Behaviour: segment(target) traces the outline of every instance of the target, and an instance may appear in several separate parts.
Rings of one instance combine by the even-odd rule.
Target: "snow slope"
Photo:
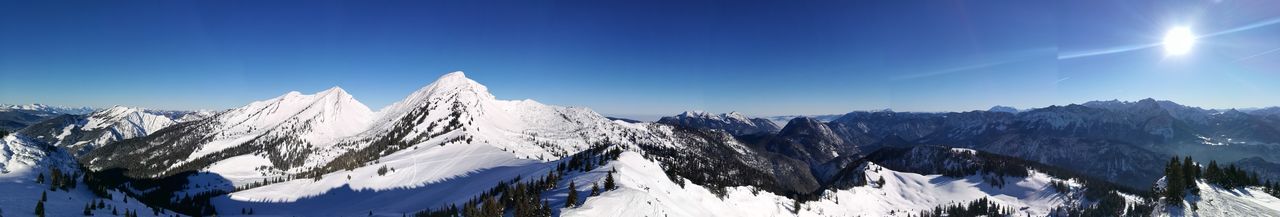
[[[1226,189],[1200,181],[1196,183],[1200,190],[1200,195],[1187,194],[1183,206],[1158,206],[1156,210],[1164,212],[1158,212],[1156,216],[1220,216],[1224,217],[1247,216],[1280,216],[1280,199],[1270,195],[1258,188],[1251,187],[1231,189]],[[1196,204],[1194,209],[1190,209],[1192,203]]]
[[[97,197],[82,183],[77,184],[77,187],[66,191],[59,190],[49,191],[49,182],[37,183],[37,176],[43,175],[50,178],[49,168],[57,167],[66,172],[79,171],[75,166],[75,160],[68,154],[62,151],[48,152],[43,148],[27,139],[12,135],[0,139],[0,191],[4,196],[0,197],[0,215],[7,216],[34,216],[33,210],[42,193],[47,194],[48,201],[44,203],[47,216],[83,216],[83,207],[91,201],[103,201],[107,208],[92,210],[95,215],[107,215],[111,213],[111,209],[116,208],[122,215],[125,210],[136,210],[140,216],[153,216],[152,209],[132,198],[125,199],[126,195],[117,191],[109,191],[114,201]],[[168,216],[175,213],[167,210],[163,216]]]
[[[893,171],[870,163],[862,165],[870,181],[880,177],[886,178],[883,186],[870,185],[841,190],[829,190],[817,201],[804,202],[798,214],[792,208],[794,200],[748,187],[730,187],[725,197],[720,198],[704,187],[686,182],[683,187],[669,180],[657,162],[644,159],[639,153],[627,152],[614,164],[619,172],[619,190],[609,191],[598,197],[588,198],[583,207],[564,210],[564,216],[904,216],[941,205],[964,202],[986,197],[997,203],[1018,209],[1014,216],[1026,215],[1041,216],[1046,215],[1055,207],[1078,202],[1081,196],[1076,193],[1063,194],[1057,192],[1048,186],[1049,182],[1056,179],[1042,173],[1032,172],[1033,175],[1023,178],[1011,178],[1005,187],[999,188],[983,183],[982,176],[951,178],[938,175],[925,175]],[[1079,186],[1073,182],[1066,181],[1072,185]]]

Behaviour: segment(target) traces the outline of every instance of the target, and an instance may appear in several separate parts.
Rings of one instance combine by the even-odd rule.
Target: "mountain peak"
[[[690,117],[697,117],[708,116],[708,113],[705,112],[700,110],[688,110],[690,111],[685,111],[680,114],[679,115],[679,116]]]
[[[315,95],[322,98],[329,97],[335,97],[339,100],[345,100],[349,99],[354,100],[354,97],[350,95],[350,94],[340,87],[335,86],[320,92],[317,92]]]
[[[993,112],[1002,112],[1013,113],[1017,113],[1020,111],[1019,110],[1013,107],[996,105],[998,106],[993,106],[992,108],[988,109],[988,111]]]
[[[345,90],[338,86],[334,86],[330,88],[320,92],[320,94],[329,93],[334,93],[347,94],[347,92]]]
[[[462,71],[454,71],[441,76],[441,79],[451,77],[455,77],[466,78],[465,73]]]
[[[133,108],[127,107],[119,105],[113,105],[112,107],[102,110],[93,113],[120,113],[131,112],[135,109]]]
[[[809,117],[802,116],[794,118],[787,123],[780,131],[786,132],[809,129],[815,129],[819,128],[824,127],[824,123],[822,121]]]
[[[464,106],[475,106],[480,105],[482,101],[493,101],[497,99],[487,91],[487,87],[477,82],[466,77],[462,71],[455,71],[441,76],[433,82],[421,88],[410,95],[406,98],[396,103],[384,108],[380,112],[388,114],[405,114],[416,108],[423,107],[429,104],[433,104],[442,103],[446,104],[457,103]],[[385,116],[389,118],[392,116]]]
[[[736,111],[730,111],[732,112],[726,113],[726,116],[737,117],[741,117],[745,118],[746,116],[743,114]]]
[[[436,81],[424,88],[425,89],[432,89],[432,92],[461,92],[468,91],[483,95],[488,95],[487,87],[465,76],[464,72],[460,71],[455,71],[441,76]],[[491,94],[489,97],[492,98]]]

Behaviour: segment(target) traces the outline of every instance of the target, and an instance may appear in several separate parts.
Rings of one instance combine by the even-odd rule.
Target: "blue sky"
[[[309,94],[339,85],[375,110],[399,100],[445,73],[462,70],[503,99],[533,99],[549,104],[590,107],[604,114],[649,115],[674,114],[684,110],[737,111],[753,115],[822,114],[889,108],[899,111],[961,111],[1008,105],[1023,108],[1111,99],[1134,100],[1150,97],[1210,108],[1280,106],[1280,24],[1280,2],[1268,1],[568,1],[0,1],[0,103],[16,104],[37,103],[76,106],[124,105],[166,109],[219,109],[236,107],[296,90]],[[1202,36],[1188,55],[1167,56],[1159,45],[1167,29],[1185,25]]]

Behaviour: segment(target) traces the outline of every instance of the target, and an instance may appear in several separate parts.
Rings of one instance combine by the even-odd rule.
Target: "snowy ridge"
[[[457,143],[483,144],[510,151],[519,157],[549,160],[580,151],[597,142],[623,140],[618,131],[627,130],[590,109],[544,105],[532,100],[498,100],[488,92],[486,87],[465,77],[464,72],[453,72],[443,76],[433,83],[410,95],[406,100],[396,103],[381,111],[377,122],[382,124],[373,127],[364,136],[377,137],[406,125],[411,126],[411,130],[402,135],[392,135],[408,142],[445,137]]]
[[[115,107],[90,114],[81,130],[88,131],[111,128],[112,134],[110,138],[98,138],[94,143],[101,145],[109,142],[148,135],[177,122],[167,117],[150,113],[140,109],[115,106]]]
[[[757,118],[750,118],[740,113],[736,112],[725,113],[717,115],[708,113],[701,111],[687,111],[675,116],[665,117],[656,122],[660,123],[702,129],[714,129],[723,130],[735,135],[745,135],[763,133],[772,133],[780,130],[779,126],[773,122],[765,119]]]
[[[188,157],[189,161],[217,151],[237,146],[261,136],[298,138],[306,146],[328,146],[336,143],[338,139],[357,134],[367,126],[374,113],[339,87],[335,87],[308,96],[295,91],[272,99],[254,102],[244,107],[229,110],[212,117],[218,124],[214,131],[216,135]]]

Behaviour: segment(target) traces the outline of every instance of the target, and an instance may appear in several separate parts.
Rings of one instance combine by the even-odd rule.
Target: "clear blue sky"
[[[845,113],[849,111],[889,108],[900,111],[960,111],[1007,105],[1023,108],[1109,99],[1134,100],[1150,97],[1210,108],[1280,106],[1280,33],[1280,1],[1023,1],[486,1],[46,1],[0,0],[0,103],[93,106],[123,105],[167,109],[227,109],[297,90],[308,94],[339,85],[375,110],[395,102],[447,72],[462,70],[503,99],[533,99],[549,104],[590,107],[604,114],[673,114],[683,110],[738,111],[754,115]],[[1173,26],[1187,26],[1201,37],[1189,55],[1167,56],[1157,44]]]

